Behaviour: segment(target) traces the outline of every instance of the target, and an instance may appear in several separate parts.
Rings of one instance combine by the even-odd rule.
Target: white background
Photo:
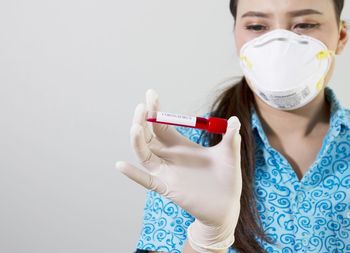
[[[0,226],[0,252],[13,253],[134,252],[140,231],[146,190],[135,184],[116,170],[113,163],[118,160],[136,161],[129,143],[129,130],[133,112],[137,103],[144,101],[144,93],[149,88],[155,88],[160,95],[162,110],[193,115],[206,111],[221,82],[240,73],[233,43],[233,19],[229,11],[229,1],[189,0],[168,1],[160,0],[67,0],[55,1],[33,0],[2,1],[0,3]],[[350,53],[348,48],[339,59],[331,85],[343,104],[349,108],[350,81],[348,76]],[[349,4],[344,13],[344,18],[350,18]]]

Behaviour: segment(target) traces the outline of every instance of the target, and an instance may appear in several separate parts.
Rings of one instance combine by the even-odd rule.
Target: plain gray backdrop
[[[160,96],[162,110],[193,115],[205,112],[223,81],[240,74],[233,41],[233,20],[229,10],[229,1],[189,0],[168,1],[160,0],[65,0],[55,1],[33,0],[4,1],[0,0],[0,216],[0,253],[56,253],[131,252],[135,250],[141,227],[146,190],[130,180],[114,168],[116,160],[125,160],[138,164],[129,143],[129,130],[135,105],[144,101],[144,93],[149,88],[154,88]],[[350,80],[349,76],[350,52],[349,47],[338,59],[335,74],[330,84],[345,107],[349,107]],[[348,2],[343,17],[348,20],[350,14]]]

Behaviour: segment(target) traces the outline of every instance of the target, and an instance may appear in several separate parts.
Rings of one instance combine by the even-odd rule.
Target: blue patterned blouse
[[[311,253],[350,252],[350,114],[350,110],[342,108],[332,89],[326,86],[325,93],[331,107],[330,126],[316,159],[300,181],[290,164],[278,151],[271,147],[265,134],[257,114],[252,107],[252,126],[256,142],[255,154],[256,158],[255,193],[257,200],[258,211],[266,234],[274,240],[275,244],[258,241],[267,252],[276,253],[303,252]],[[188,227],[194,220],[192,216],[174,203],[153,191],[148,191],[144,209],[143,225],[137,245],[137,252],[147,252],[147,250],[180,253],[184,245],[187,236],[186,231]],[[178,131],[193,141],[205,146],[207,142],[201,139],[200,130],[177,127]],[[240,252],[237,250],[228,249],[229,253]]]

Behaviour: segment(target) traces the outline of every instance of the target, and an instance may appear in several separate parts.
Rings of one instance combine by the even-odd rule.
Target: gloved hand
[[[146,111],[159,111],[159,102],[157,93],[149,89],[146,94],[147,107],[143,104],[139,104],[136,108],[130,133],[132,146],[140,162],[147,171],[142,170],[128,163],[120,161],[116,163],[116,167],[125,175],[139,184],[148,189],[156,192],[171,200],[197,219],[188,228],[188,237],[191,247],[198,252],[223,252],[234,243],[234,233],[240,211],[240,199],[242,187],[240,150],[241,138],[239,133],[240,123],[237,117],[231,117],[228,122],[228,128],[220,143],[212,147],[204,147],[187,139],[170,126],[161,124],[153,124],[146,121]]]

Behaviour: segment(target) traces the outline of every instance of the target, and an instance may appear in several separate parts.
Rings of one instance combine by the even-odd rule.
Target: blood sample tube
[[[226,133],[228,123],[226,119],[214,117],[205,118],[203,117],[196,117],[166,112],[149,111],[147,114],[146,119],[149,122],[164,124],[179,126],[189,127],[194,128],[205,130],[211,133],[222,134]]]

